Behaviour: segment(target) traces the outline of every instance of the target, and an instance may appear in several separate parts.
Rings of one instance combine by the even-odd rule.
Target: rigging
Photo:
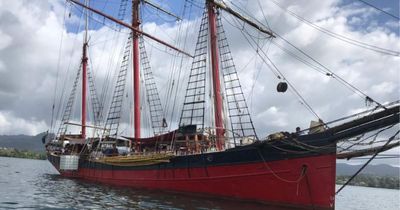
[[[68,94],[66,93],[67,85],[68,83],[70,78],[68,76],[68,79],[64,81],[61,88],[59,100],[57,110],[55,115],[55,119],[60,119],[62,114],[63,114],[63,109],[65,112],[66,107],[66,103],[62,103],[64,98],[64,94]],[[74,50],[77,43],[77,40],[78,36],[75,36],[72,46],[73,46],[69,56],[69,59],[68,64],[66,70],[66,76],[69,73],[72,65],[73,56],[75,51]],[[80,31],[81,27],[81,22],[83,17],[83,13],[82,12],[79,18],[79,22],[76,28],[75,34],[76,32],[76,34]],[[61,59],[61,53],[62,43],[61,41],[59,52],[60,52],[59,57],[60,55],[59,59]],[[58,72],[57,75],[56,85],[58,84],[58,78],[60,74]],[[55,122],[54,125],[53,129],[56,129],[56,126],[57,122]],[[63,126],[62,122],[60,122],[59,127]],[[58,90],[58,85],[54,88]],[[69,5],[65,4],[65,8]],[[65,24],[65,18],[64,20],[64,26]],[[62,37],[63,39],[63,34]],[[56,98],[56,93],[55,96]],[[64,104],[65,106],[62,105]]]
[[[325,70],[328,71],[324,73],[326,76],[329,76],[335,79],[348,88],[363,98],[367,102],[373,102],[377,104],[379,106],[385,108],[383,105],[378,102],[374,100],[359,89],[345,80],[341,77],[336,74],[321,63],[290,42],[283,37],[276,33],[277,37],[278,37],[305,56],[320,66],[317,66],[301,58],[293,53],[290,52],[278,44],[273,40],[272,41],[274,44],[290,55],[291,55],[300,61],[304,63],[310,67],[322,73],[323,73],[325,68]],[[268,20],[267,19],[264,14],[265,13],[262,13],[265,20],[266,21]]]
[[[338,75],[321,63],[302,50],[291,43],[283,37],[278,34],[276,35],[297,50],[302,54],[313,61],[314,62],[321,66],[324,69],[329,72],[329,75],[328,76],[335,78],[344,85],[359,95],[367,101],[371,101],[378,105],[379,106],[385,108],[382,104],[377,101],[373,99],[362,91],[353,85],[348,82]]]
[[[238,26],[239,23],[235,20],[234,19],[235,25],[234,25],[226,19],[228,23],[232,25],[234,27],[240,30],[242,34],[245,38],[251,47],[255,50],[262,60],[269,68],[274,75],[279,79],[282,79],[287,82],[294,94],[295,95],[299,98],[301,102],[317,119],[321,119],[318,115],[296,89],[285,77],[268,56],[265,52],[264,50],[260,49],[253,37],[249,36],[245,36],[249,34],[245,29]],[[253,40],[254,44],[251,42]]]
[[[55,106],[57,95],[58,84],[60,71],[61,71],[61,58],[62,50],[64,35],[64,27],[61,27],[61,35],[59,47],[57,63],[57,69],[55,85],[53,96],[52,110],[50,127],[50,131],[53,132],[54,127],[56,123],[54,123],[54,116]],[[64,8],[64,12],[62,26],[65,26],[66,22],[67,6],[67,2],[65,2]],[[58,115],[57,113],[57,115],[56,118]]]
[[[373,5],[363,0],[357,0],[365,4],[366,5],[367,5],[381,12],[394,18],[398,20],[400,19],[399,17],[392,14]]]
[[[385,149],[385,147],[389,145],[395,138],[399,133],[400,131],[399,129],[395,134],[391,136],[387,142],[379,149],[377,150],[373,156],[369,159],[368,160],[352,177],[349,177],[351,178],[337,190],[336,193],[337,194],[346,186],[364,169],[377,155]]]
[[[290,15],[294,17],[302,22],[306,23],[306,24],[315,29],[332,37],[350,44],[369,50],[383,54],[399,57],[400,56],[400,52],[398,51],[387,49],[372,45],[364,43],[348,37],[339,34],[328,30],[319,26],[289,10],[285,8],[280,4],[277,2],[273,0],[271,0],[271,2]]]
[[[126,23],[123,22],[111,16],[105,14],[95,9],[89,7],[77,1],[73,0],[68,0],[93,12],[102,16],[110,20],[128,28],[135,32],[143,35],[155,41],[172,49],[190,57],[192,57],[193,56],[188,53],[184,52],[184,51],[177,48],[155,37],[145,32],[139,30]]]

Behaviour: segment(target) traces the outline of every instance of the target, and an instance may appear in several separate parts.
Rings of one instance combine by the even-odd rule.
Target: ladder
[[[229,46],[227,38],[222,24],[221,18],[219,15],[217,19],[218,43],[220,60],[224,83],[226,100],[227,107],[230,120],[231,127],[233,134],[233,138],[235,146],[237,145],[237,140],[242,139],[245,137],[250,138],[253,140],[257,139],[256,133],[254,127],[248,108],[242,89],[237,72]]]
[[[190,74],[186,91],[184,103],[180,119],[179,126],[193,125],[197,125],[198,128],[204,129],[205,102],[206,84],[206,68],[208,52],[208,16],[206,10],[203,15],[199,32],[199,36],[198,36],[193,60],[190,72]]]
[[[124,95],[126,85],[126,81],[129,65],[129,60],[131,52],[132,40],[132,36],[129,37],[125,46],[122,60],[119,73],[118,74],[115,87],[113,93],[112,101],[108,112],[105,124],[105,129],[104,136],[111,135],[117,135],[120,121]]]
[[[150,111],[151,124],[153,129],[153,133],[156,135],[163,133],[165,127],[167,127],[162,106],[154,76],[150,66],[149,60],[146,51],[143,36],[140,36],[139,43],[140,55],[141,63],[141,67],[145,85],[145,89],[147,101],[149,105]]]
[[[89,87],[90,99],[92,106],[93,115],[94,125],[96,126],[100,126],[100,124],[102,121],[103,114],[102,116],[103,107],[98,98],[96,89],[95,84],[94,78],[91,71],[91,68],[88,68],[87,74],[88,74]]]
[[[62,118],[60,123],[61,123],[56,136],[58,136],[65,135],[67,128],[68,125],[66,124],[70,119],[72,113],[72,109],[75,102],[77,86],[79,81],[80,76],[82,67],[82,65],[80,65],[76,76],[74,81],[73,86],[66,105],[64,110]]]

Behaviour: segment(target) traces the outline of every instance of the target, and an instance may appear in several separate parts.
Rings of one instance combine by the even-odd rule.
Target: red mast
[[[139,33],[135,32],[139,30],[140,21],[139,20],[139,8],[140,0],[132,0],[132,27],[137,30],[136,31],[132,30],[133,46],[133,82],[134,104],[134,135],[136,142],[137,148],[135,149],[139,150],[140,148],[139,144],[140,132],[140,82],[139,49]]]
[[[81,120],[81,136],[84,140],[86,137],[86,107],[87,83],[87,66],[88,60],[87,55],[88,37],[88,10],[84,10],[86,11],[86,16],[85,31],[83,47],[82,64],[82,98],[81,103],[82,101],[81,108],[81,115],[82,113]],[[86,0],[84,4],[88,5],[88,0]]]
[[[134,97],[134,121],[135,135],[136,143],[138,143],[140,136],[140,90],[139,83],[140,79],[139,66],[139,35],[145,36],[157,42],[181,53],[188,56],[193,57],[193,56],[149,34],[139,30],[140,21],[139,18],[139,8],[140,0],[132,0],[132,25],[128,24],[114,18],[98,10],[91,8],[86,4],[83,4],[76,0],[68,0],[84,8],[102,16],[108,19],[132,30],[133,40],[133,75],[134,83],[133,87]],[[86,114],[86,67],[83,67],[85,72],[84,74],[82,90],[82,134],[85,134]],[[86,33],[84,48],[84,55],[82,61],[83,66],[87,65],[86,51],[87,45],[87,35]]]
[[[208,11],[208,17],[210,37],[211,51],[212,73],[213,82],[214,96],[214,103],[216,134],[216,141],[218,150],[222,150],[224,146],[224,128],[222,114],[222,101],[220,85],[219,70],[219,66],[218,43],[217,38],[216,15],[216,9],[215,4],[211,1],[207,1]]]

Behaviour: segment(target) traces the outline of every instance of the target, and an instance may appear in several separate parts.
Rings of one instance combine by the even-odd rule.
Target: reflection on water
[[[219,201],[214,199],[191,196],[173,193],[151,191],[105,185],[89,182],[71,179],[62,178],[57,175],[47,175],[42,179],[38,179],[34,186],[38,189],[41,189],[40,192],[35,194],[41,205],[46,204],[46,207],[53,207],[72,208],[83,209],[81,208],[100,209],[108,208],[117,209],[125,209],[129,208],[136,209],[265,209],[266,205],[227,201]],[[269,208],[267,209],[284,210],[281,208]],[[47,204],[56,204],[57,205],[51,206]]]
[[[236,210],[249,209],[288,210],[288,208],[267,206],[261,204],[231,200],[220,200],[216,198],[202,197],[185,194],[179,194],[166,192],[143,190],[105,185],[96,183],[60,177],[57,173],[47,161],[6,158],[0,157],[0,209],[223,209]],[[392,190],[357,187],[346,187],[336,198],[336,210],[367,210],[384,209],[389,210],[396,209],[400,209],[400,195],[398,190]]]
[[[221,200],[214,198],[194,196],[193,195],[183,194],[118,187],[73,179],[64,178],[58,175],[57,173],[47,161],[29,160],[24,159],[4,158],[0,158],[0,208],[13,209],[29,208],[36,209],[239,209],[256,209],[287,210],[287,208],[268,206],[261,204],[246,202],[240,202],[232,200]]]

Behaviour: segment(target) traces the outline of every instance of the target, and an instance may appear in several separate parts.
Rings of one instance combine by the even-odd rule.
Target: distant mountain
[[[41,133],[35,136],[21,135],[0,135],[0,147],[4,147],[13,148],[20,150],[28,150],[37,152],[41,152],[45,150],[43,145],[42,142],[42,137],[47,133]]]
[[[385,164],[381,164],[377,165],[368,165],[361,173],[361,174],[368,175],[380,176],[399,177],[400,175],[400,169],[399,167],[395,167]],[[358,169],[362,167],[362,165],[351,165],[343,163],[337,163],[336,170],[336,174],[339,176],[350,176],[354,174]]]

